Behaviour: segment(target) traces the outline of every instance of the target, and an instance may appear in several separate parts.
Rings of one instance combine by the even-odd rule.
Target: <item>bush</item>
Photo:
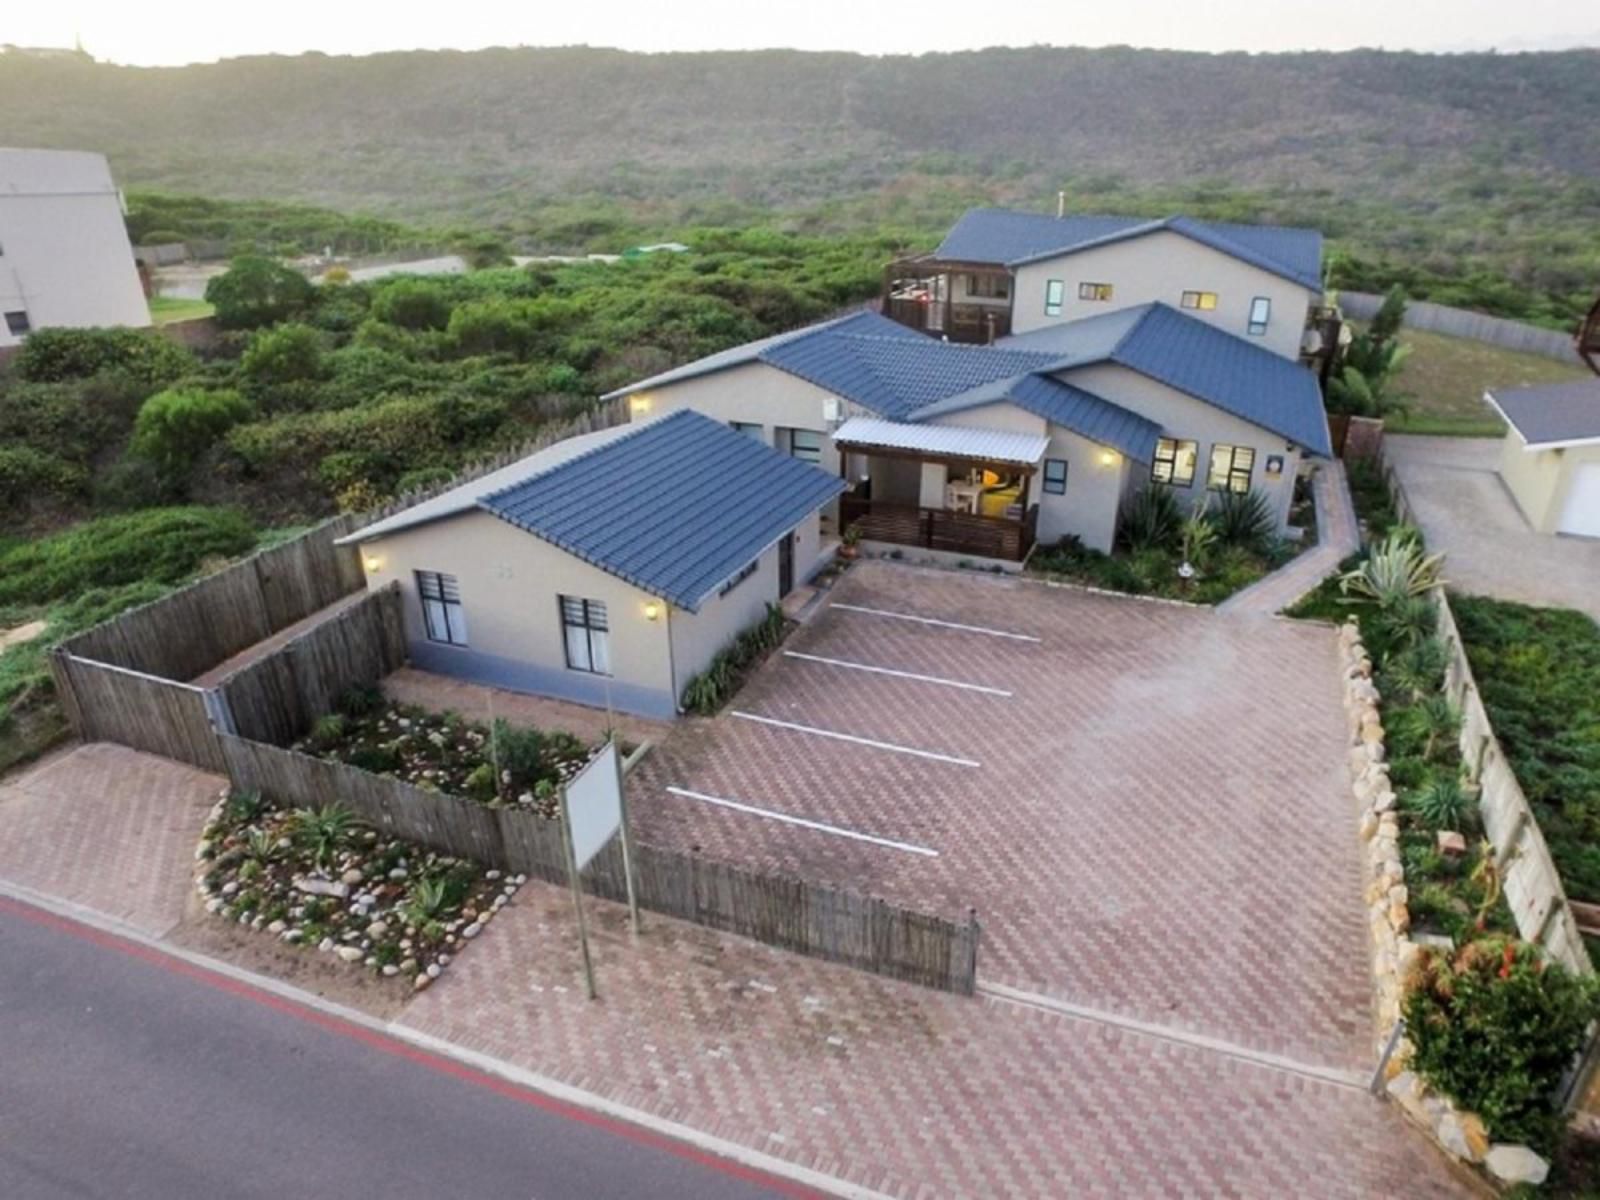
[[[1276,520],[1266,495],[1254,490],[1243,493],[1230,491],[1222,493],[1215,504],[1212,518],[1219,537],[1225,544],[1263,554],[1274,540],[1277,532]]]
[[[372,715],[384,706],[384,698],[380,688],[368,685],[357,685],[346,689],[338,698],[337,707],[341,714],[352,719],[358,719]]]
[[[240,360],[240,371],[249,385],[261,389],[322,378],[325,374],[322,336],[308,325],[290,322],[257,332]]]
[[[424,467],[405,472],[398,477],[395,487],[396,493],[401,495],[418,490],[431,490],[449,482],[454,478],[454,472],[445,467]]]
[[[152,464],[161,478],[170,481],[186,477],[199,457],[235,425],[249,418],[252,406],[234,392],[191,389],[169,389],[150,397],[141,408],[136,421],[131,451]]]
[[[1131,550],[1164,549],[1174,548],[1180,536],[1183,520],[1183,515],[1178,501],[1168,487],[1152,484],[1139,493],[1123,507],[1117,533],[1118,543]]]
[[[218,323],[227,329],[250,329],[286,320],[308,308],[314,300],[315,288],[303,274],[271,259],[247,254],[234,259],[226,272],[209,280],[205,292],[205,300],[214,306]]]
[[[69,501],[77,499],[87,490],[88,476],[85,468],[25,445],[0,445],[0,503],[11,512],[30,507],[40,500]]]
[[[1356,600],[1375,603],[1381,608],[1390,608],[1413,597],[1422,595],[1441,583],[1442,554],[1427,555],[1415,530],[1403,527],[1392,531],[1373,547],[1364,563],[1340,577],[1341,593]]]
[[[492,756],[501,774],[500,793],[504,799],[513,799],[524,793],[539,794],[541,785],[558,785],[562,778],[563,766],[586,759],[587,751],[582,742],[569,733],[512,726],[503,719],[496,719],[492,729]]]
[[[190,576],[208,559],[240,555],[255,546],[256,532],[242,513],[231,509],[175,507],[96,519],[55,535],[0,549],[0,605],[46,603],[98,588],[148,580],[174,585]]]
[[[418,279],[402,279],[384,286],[373,299],[372,314],[383,322],[409,330],[442,330],[450,323],[452,303],[440,286]]]
[[[1545,962],[1536,946],[1501,938],[1473,941],[1449,956],[1428,950],[1410,987],[1405,1012],[1409,1035],[1415,1047],[1413,1066],[1425,1080],[1466,1108],[1479,1114],[1496,1141],[1524,1142],[1547,1153],[1557,1140],[1564,1122],[1554,1106],[1554,1095],[1567,1068],[1583,1045],[1587,1024],[1600,1015],[1600,980],[1574,976],[1558,964]]]
[[[86,378],[108,371],[119,371],[149,388],[164,385],[196,370],[198,363],[188,351],[156,333],[119,327],[75,329],[55,328],[40,329],[29,336],[15,358],[14,368],[19,378],[32,382],[55,382]]]
[[[1407,798],[1406,805],[1429,830],[1463,830],[1473,813],[1474,805],[1458,774],[1453,770],[1447,772],[1437,772],[1418,790]]]
[[[780,607],[769,603],[762,618],[735,637],[731,643],[716,654],[705,670],[693,676],[686,682],[680,701],[683,710],[711,716],[738,688],[746,674],[771,650],[781,642],[787,628],[787,622]]]

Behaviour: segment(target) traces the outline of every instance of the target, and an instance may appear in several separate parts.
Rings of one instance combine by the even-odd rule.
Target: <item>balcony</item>
[[[1035,541],[1038,512],[1037,503],[1028,507],[1020,518],[984,516],[948,510],[871,500],[848,493],[840,498],[840,528],[859,530],[862,540],[1019,562],[1026,558]]]
[[[990,264],[956,263],[923,256],[894,262],[885,269],[881,312],[896,322],[929,335],[967,344],[987,344],[1011,333],[1011,277],[1008,269]]]

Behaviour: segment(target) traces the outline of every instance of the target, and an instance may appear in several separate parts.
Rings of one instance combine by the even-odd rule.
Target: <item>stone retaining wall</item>
[[[1349,761],[1354,795],[1361,805],[1360,833],[1365,845],[1365,892],[1373,949],[1375,1048],[1380,1057],[1402,1014],[1407,983],[1425,952],[1410,936],[1409,895],[1400,851],[1397,797],[1390,784],[1377,686],[1372,679],[1373,665],[1353,619],[1341,627],[1338,640],[1350,742]],[[1384,1088],[1408,1119],[1453,1160],[1475,1167],[1496,1186],[1543,1182],[1549,1165],[1525,1146],[1491,1144],[1483,1120],[1435,1091],[1406,1066],[1414,1049],[1403,1036],[1384,1067]]]

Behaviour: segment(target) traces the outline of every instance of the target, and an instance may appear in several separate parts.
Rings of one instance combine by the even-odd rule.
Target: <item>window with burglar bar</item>
[[[562,595],[560,602],[567,665],[570,669],[604,675],[612,674],[609,654],[607,610],[604,602]]]
[[[465,619],[457,578],[453,575],[427,571],[416,571],[415,575],[428,639],[438,643],[461,646],[468,645]]]

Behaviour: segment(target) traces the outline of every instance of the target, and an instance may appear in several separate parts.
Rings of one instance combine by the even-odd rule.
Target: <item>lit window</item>
[[[1217,293],[1208,291],[1183,291],[1181,301],[1181,308],[1204,311],[1211,311],[1217,309],[1218,299]]]
[[[764,426],[759,423],[754,423],[731,421],[730,426],[733,430],[759,441],[765,441]]]
[[[1252,301],[1249,315],[1248,334],[1257,336],[1265,334],[1270,320],[1271,300],[1267,297],[1255,297]]]
[[[821,457],[823,434],[817,431],[795,428],[786,431],[787,450],[790,456],[811,463],[820,463]]]
[[[21,336],[30,332],[31,328],[30,320],[26,311],[19,310],[6,312],[4,318],[9,332],[15,336]]]
[[[559,602],[562,620],[567,665],[570,669],[608,676],[611,672],[608,643],[608,628],[606,607],[603,602],[562,595]]]
[[[426,571],[416,571],[415,576],[421,603],[427,639],[437,643],[462,646],[468,645],[466,627],[457,578],[452,575]]]
[[[1207,485],[1212,490],[1245,493],[1250,492],[1255,454],[1255,450],[1251,447],[1214,444],[1211,453]]]
[[[1154,482],[1180,487],[1190,487],[1194,480],[1198,455],[1198,441],[1162,438],[1158,440],[1152,465],[1152,478]]]
[[[1066,487],[1068,468],[1067,460],[1055,459],[1046,459],[1044,463],[1043,482],[1043,491],[1048,494],[1064,495]]]
[[[1080,300],[1097,302],[1110,301],[1113,296],[1113,287],[1110,283],[1088,282],[1080,282],[1078,289],[1078,296]]]
[[[1046,316],[1057,316],[1061,315],[1064,302],[1065,284],[1063,280],[1057,279],[1051,279],[1046,282],[1044,311]]]

